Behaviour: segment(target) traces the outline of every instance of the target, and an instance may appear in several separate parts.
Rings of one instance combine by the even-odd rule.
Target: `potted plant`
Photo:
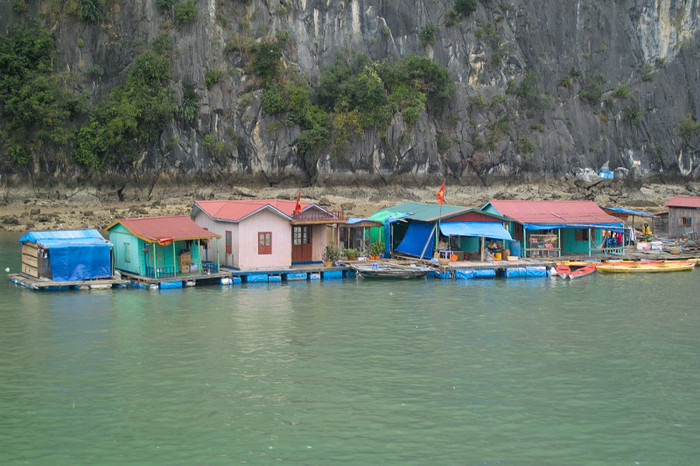
[[[349,248],[345,250],[345,254],[349,261],[350,260],[356,260],[359,254],[358,250],[353,248]]]
[[[332,245],[327,245],[322,255],[322,259],[325,265],[329,267],[336,261],[340,258],[340,249]]]
[[[372,243],[371,242],[369,249],[369,253],[370,259],[374,260],[378,260],[385,249],[385,243],[382,241],[376,241]]]

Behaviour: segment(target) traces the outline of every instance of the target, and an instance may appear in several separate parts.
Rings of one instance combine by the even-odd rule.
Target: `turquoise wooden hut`
[[[522,257],[558,257],[562,255],[586,255],[590,256],[594,253],[619,254],[624,255],[624,247],[605,247],[603,232],[624,232],[624,226],[620,219],[607,214],[592,201],[499,200],[491,200],[482,207],[482,211],[497,214],[512,219],[509,228],[515,241],[511,246],[511,251],[516,247],[522,250]]]
[[[219,271],[218,242],[220,236],[199,226],[186,215],[176,216],[134,218],[118,220],[106,228],[109,233],[110,242],[114,245],[114,266],[118,270],[150,278],[162,278],[175,277],[179,274],[196,274],[215,273]]]

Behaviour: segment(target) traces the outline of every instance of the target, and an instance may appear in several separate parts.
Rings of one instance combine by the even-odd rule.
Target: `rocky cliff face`
[[[182,105],[186,88],[195,90],[199,107],[190,124],[173,117],[154,145],[144,146],[134,165],[135,172],[189,177],[258,178],[274,184],[289,178],[320,182],[343,179],[386,180],[433,177],[476,178],[559,176],[576,168],[598,169],[603,166],[640,176],[667,174],[696,178],[700,173],[700,140],[696,118],[700,115],[700,7],[697,0],[541,0],[476,0],[474,12],[455,15],[459,0],[196,0],[194,21],[181,24],[173,2],[147,0],[93,1],[99,8],[96,20],[88,21],[78,8],[90,0],[57,3],[26,0],[25,16],[37,17],[52,34],[57,48],[55,69],[65,74],[73,91],[86,93],[92,106],[100,103],[114,87],[124,83],[127,69],[137,55],[165,36],[170,40],[171,87],[175,104]],[[236,44],[284,37],[282,69],[299,76],[315,89],[325,67],[334,62],[337,52],[346,48],[366,55],[375,61],[395,61],[412,54],[428,57],[446,68],[455,88],[447,106],[438,113],[423,112],[410,126],[398,113],[385,128],[367,129],[352,136],[339,152],[333,150],[332,137],[310,160],[299,153],[300,126],[286,123],[285,116],[262,112],[263,91],[250,66],[250,58]],[[0,33],[18,17],[10,1],[0,4]],[[56,166],[59,172],[72,164]]]

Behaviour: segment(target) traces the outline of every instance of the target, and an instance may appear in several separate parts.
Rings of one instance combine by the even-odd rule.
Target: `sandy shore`
[[[150,193],[146,190],[124,189],[120,194],[114,190],[91,187],[67,188],[0,187],[0,231],[24,232],[34,230],[95,228],[103,229],[120,218],[171,215],[189,215],[194,200],[205,199],[256,199],[269,198],[296,199],[298,188],[194,186],[166,186],[155,186]],[[650,184],[632,187],[629,183],[607,182],[593,184],[569,180],[556,180],[531,184],[471,186],[446,185],[446,204],[479,208],[490,199],[567,200],[590,199],[602,206],[620,206],[647,212],[664,210],[663,203],[675,195],[700,195],[700,183],[688,183],[684,185]],[[436,193],[440,186],[403,186],[392,185],[381,187],[345,186],[301,188],[302,200],[315,202],[331,211],[343,210],[346,216],[365,217],[377,210],[406,201],[437,203]]]

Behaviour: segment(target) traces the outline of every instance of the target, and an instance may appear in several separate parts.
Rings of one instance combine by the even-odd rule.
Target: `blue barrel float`
[[[519,241],[510,241],[510,248],[509,246],[511,256],[520,257],[521,257],[521,245]]]

